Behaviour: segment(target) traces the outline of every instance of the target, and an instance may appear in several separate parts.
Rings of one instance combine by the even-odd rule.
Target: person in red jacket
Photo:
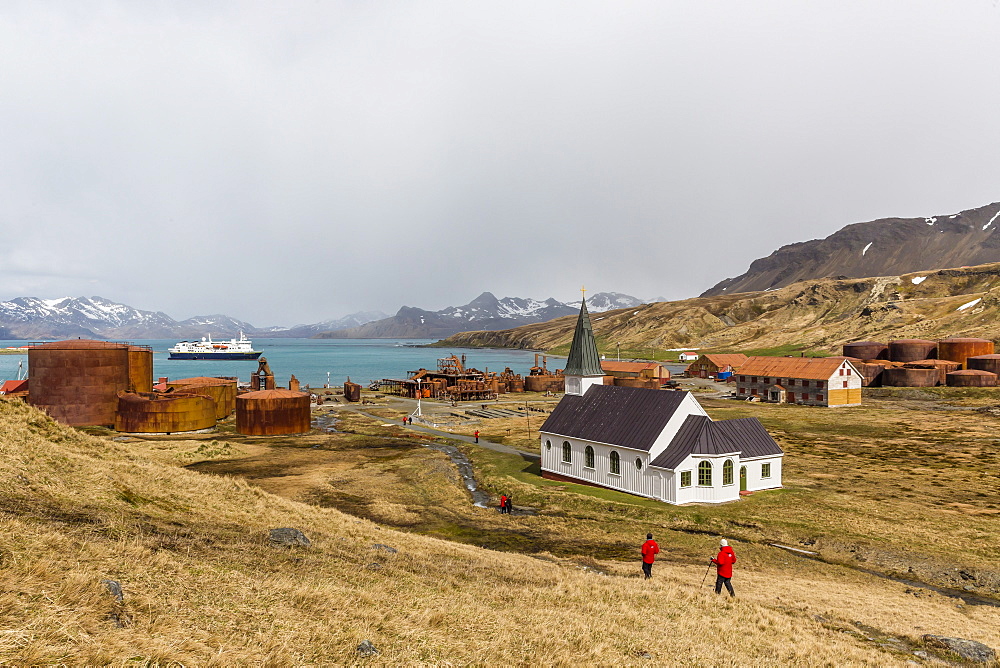
[[[642,558],[642,568],[645,580],[651,578],[651,570],[655,559],[655,555],[660,551],[657,543],[653,539],[653,535],[647,532],[647,540],[642,546],[641,550]]]
[[[731,582],[732,572],[732,567],[736,560],[736,555],[726,539],[721,539],[720,544],[720,551],[716,557],[709,562],[717,567],[717,578],[715,588],[716,593],[719,595],[724,584],[731,597],[735,595]]]

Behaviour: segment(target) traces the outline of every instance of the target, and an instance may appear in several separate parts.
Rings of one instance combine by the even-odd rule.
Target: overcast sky
[[[784,244],[827,236],[847,224],[885,217],[948,214],[1000,200],[1000,8],[995,0],[863,2],[742,1],[392,2],[110,2],[4,1],[0,15],[0,298],[96,295],[180,318],[221,312],[263,326],[314,322],[361,310],[461,305],[486,290],[502,296],[576,299],[580,288],[673,299],[692,297]]]

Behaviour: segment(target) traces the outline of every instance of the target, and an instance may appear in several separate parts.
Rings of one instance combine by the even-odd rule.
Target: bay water
[[[407,378],[407,372],[423,368],[437,370],[437,358],[466,354],[466,367],[500,372],[508,366],[516,373],[527,375],[534,362],[534,352],[521,350],[427,348],[422,346],[435,341],[428,339],[266,339],[254,338],[253,349],[262,351],[272,369],[277,387],[286,387],[292,373],[304,385],[323,387],[329,377],[331,385],[340,386],[348,378],[367,387],[371,381],[386,378]],[[153,349],[154,379],[161,377],[175,379],[197,376],[238,376],[242,382],[249,382],[250,375],[258,369],[258,361],[218,360],[169,360],[167,349],[175,344],[175,340],[154,339],[130,341],[136,344],[149,346]],[[27,354],[0,355],[0,381],[17,378],[19,361],[29,373]],[[548,357],[548,368],[553,371],[564,366],[565,359]],[[26,341],[0,341],[0,348],[24,346]]]

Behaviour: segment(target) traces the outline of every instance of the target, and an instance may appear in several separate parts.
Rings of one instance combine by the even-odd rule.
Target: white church
[[[692,394],[685,391],[645,389],[606,385],[585,300],[583,301],[565,370],[565,395],[541,428],[541,471],[544,478],[600,486],[674,504],[738,501],[741,492],[781,488],[783,451],[755,417],[713,422]]]

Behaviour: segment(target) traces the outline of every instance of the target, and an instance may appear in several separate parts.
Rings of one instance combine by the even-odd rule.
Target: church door
[[[745,466],[740,466],[740,491],[747,491],[747,472]]]

